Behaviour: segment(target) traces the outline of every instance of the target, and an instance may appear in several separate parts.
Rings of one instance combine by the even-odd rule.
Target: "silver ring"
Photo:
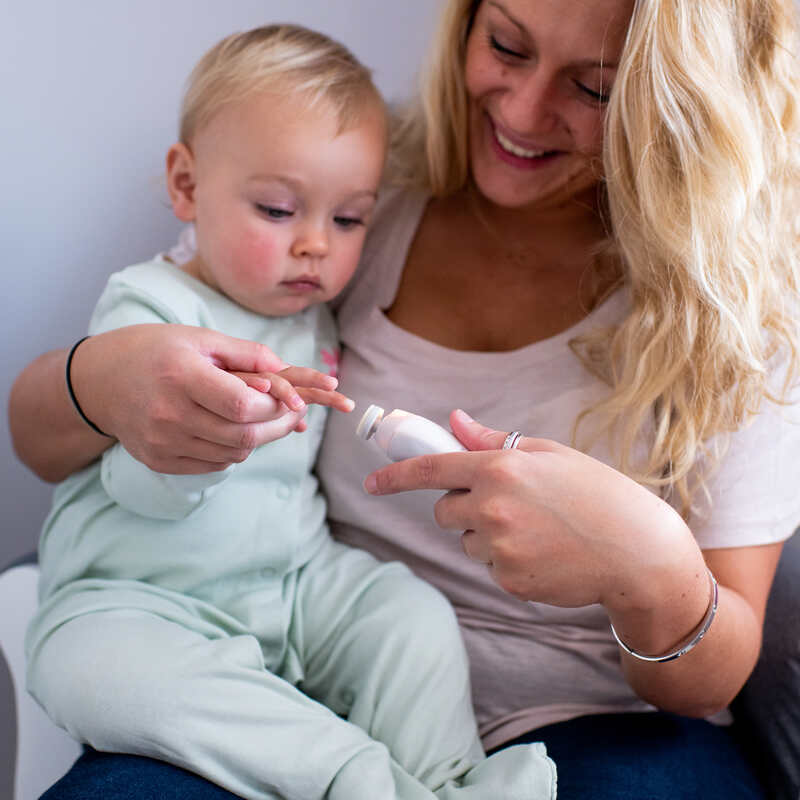
[[[517,447],[522,437],[522,433],[519,431],[511,431],[506,437],[503,444],[501,449],[506,450],[518,448]]]

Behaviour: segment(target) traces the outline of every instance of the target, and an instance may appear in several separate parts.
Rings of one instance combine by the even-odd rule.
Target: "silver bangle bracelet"
[[[662,663],[674,660],[691,651],[706,635],[716,614],[718,606],[718,584],[712,572],[707,568],[711,584],[711,598],[708,609],[696,632],[689,642],[669,654],[658,656],[650,656],[639,653],[631,648],[621,640],[614,627],[610,624],[611,631],[618,645],[627,653],[637,659],[648,662]]]

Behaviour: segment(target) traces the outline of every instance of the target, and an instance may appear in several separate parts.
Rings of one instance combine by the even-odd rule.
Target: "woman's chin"
[[[526,180],[510,180],[508,176],[499,174],[499,170],[477,170],[473,178],[473,184],[481,196],[492,205],[508,210],[541,209],[549,209],[566,205],[575,200],[585,200],[588,194],[595,196],[599,180],[596,174],[590,173],[585,167],[569,169],[569,164],[563,163],[564,170],[555,175],[534,177],[529,174]]]

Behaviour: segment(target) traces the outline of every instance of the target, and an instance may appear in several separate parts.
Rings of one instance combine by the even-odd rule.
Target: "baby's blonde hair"
[[[196,65],[189,77],[180,113],[179,139],[188,146],[197,132],[207,125],[220,109],[243,100],[253,93],[263,91],[292,94],[292,100],[310,107],[323,103],[336,115],[340,131],[347,130],[357,123],[366,108],[383,107],[383,100],[372,80],[370,71],[344,46],[325,35],[297,25],[281,24],[261,27],[226,37],[209,50]]]
[[[576,423],[574,442],[588,414],[601,422],[594,430],[618,433],[620,468],[640,482],[677,495],[687,515],[694,495],[724,451],[726,435],[744,426],[767,400],[775,400],[798,375],[800,342],[800,77],[795,0],[637,0],[605,119],[603,203],[610,213],[608,250],[631,294],[632,308],[627,318],[611,330],[596,331],[572,343],[577,356],[612,387],[607,400],[585,411]],[[467,36],[480,0],[451,0],[446,6],[419,97],[397,123],[391,166],[395,180],[420,186],[438,197],[464,189],[469,180],[467,100],[463,74]],[[769,376],[777,360],[783,358],[786,382],[775,390]],[[650,438],[645,461],[636,461],[634,444],[645,432]],[[579,443],[586,450],[593,439]]]

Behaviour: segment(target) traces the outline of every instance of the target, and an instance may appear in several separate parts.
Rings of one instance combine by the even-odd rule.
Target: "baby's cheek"
[[[233,261],[242,279],[261,280],[272,276],[276,272],[279,259],[278,245],[271,238],[248,233],[236,238],[230,245]]]

